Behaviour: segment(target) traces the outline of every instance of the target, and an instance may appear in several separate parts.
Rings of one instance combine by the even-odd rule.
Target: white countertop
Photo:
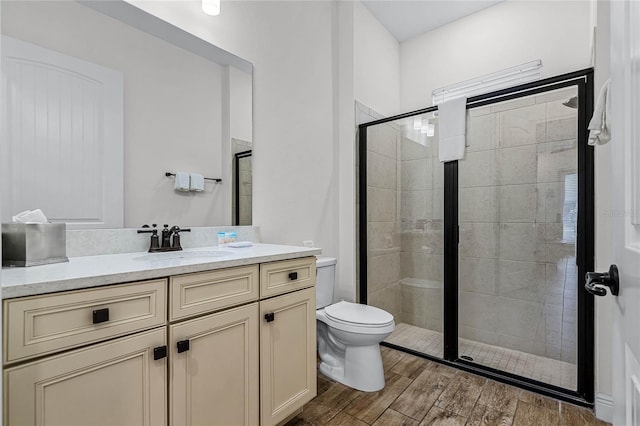
[[[70,258],[68,262],[30,267],[1,268],[2,299],[93,287],[104,285],[136,281],[230,267],[304,257],[321,254],[321,249],[304,247],[255,243],[252,247],[234,248],[204,247],[184,250],[180,252],[152,253],[145,252],[77,257]]]

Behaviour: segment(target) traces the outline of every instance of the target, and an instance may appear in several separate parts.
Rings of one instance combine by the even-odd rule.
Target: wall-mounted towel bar
[[[221,183],[222,181],[222,179],[218,178],[212,178],[204,177],[205,180],[215,181],[217,183]],[[166,176],[168,177],[175,176],[175,173],[166,172],[165,175]]]

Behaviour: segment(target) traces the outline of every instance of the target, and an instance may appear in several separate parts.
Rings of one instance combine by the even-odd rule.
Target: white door
[[[123,227],[123,73],[7,36],[2,36],[2,73],[3,95],[0,100],[3,117],[0,174],[1,179],[2,215],[6,220],[20,211],[41,208],[52,222],[66,222],[69,228],[104,228]]]
[[[612,125],[611,156],[612,197],[611,216],[613,233],[613,258],[620,271],[620,294],[615,298],[612,333],[613,343],[614,425],[640,425],[640,327],[640,1],[611,1],[611,109]]]

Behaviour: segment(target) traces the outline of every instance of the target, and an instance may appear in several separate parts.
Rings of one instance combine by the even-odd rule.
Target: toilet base
[[[383,389],[385,385],[384,372],[380,349],[378,344],[366,346],[353,346],[345,348],[344,357],[344,364],[340,365],[331,365],[323,361],[320,364],[319,369],[321,373],[330,378],[345,385],[358,390],[368,392],[374,392]]]

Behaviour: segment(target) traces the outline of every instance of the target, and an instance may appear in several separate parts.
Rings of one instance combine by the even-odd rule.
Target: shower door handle
[[[585,278],[585,290],[591,294],[598,296],[605,296],[607,293],[606,287],[610,289],[612,295],[617,296],[619,293],[619,275],[617,265],[611,265],[609,271],[604,273],[594,272],[587,272]]]

